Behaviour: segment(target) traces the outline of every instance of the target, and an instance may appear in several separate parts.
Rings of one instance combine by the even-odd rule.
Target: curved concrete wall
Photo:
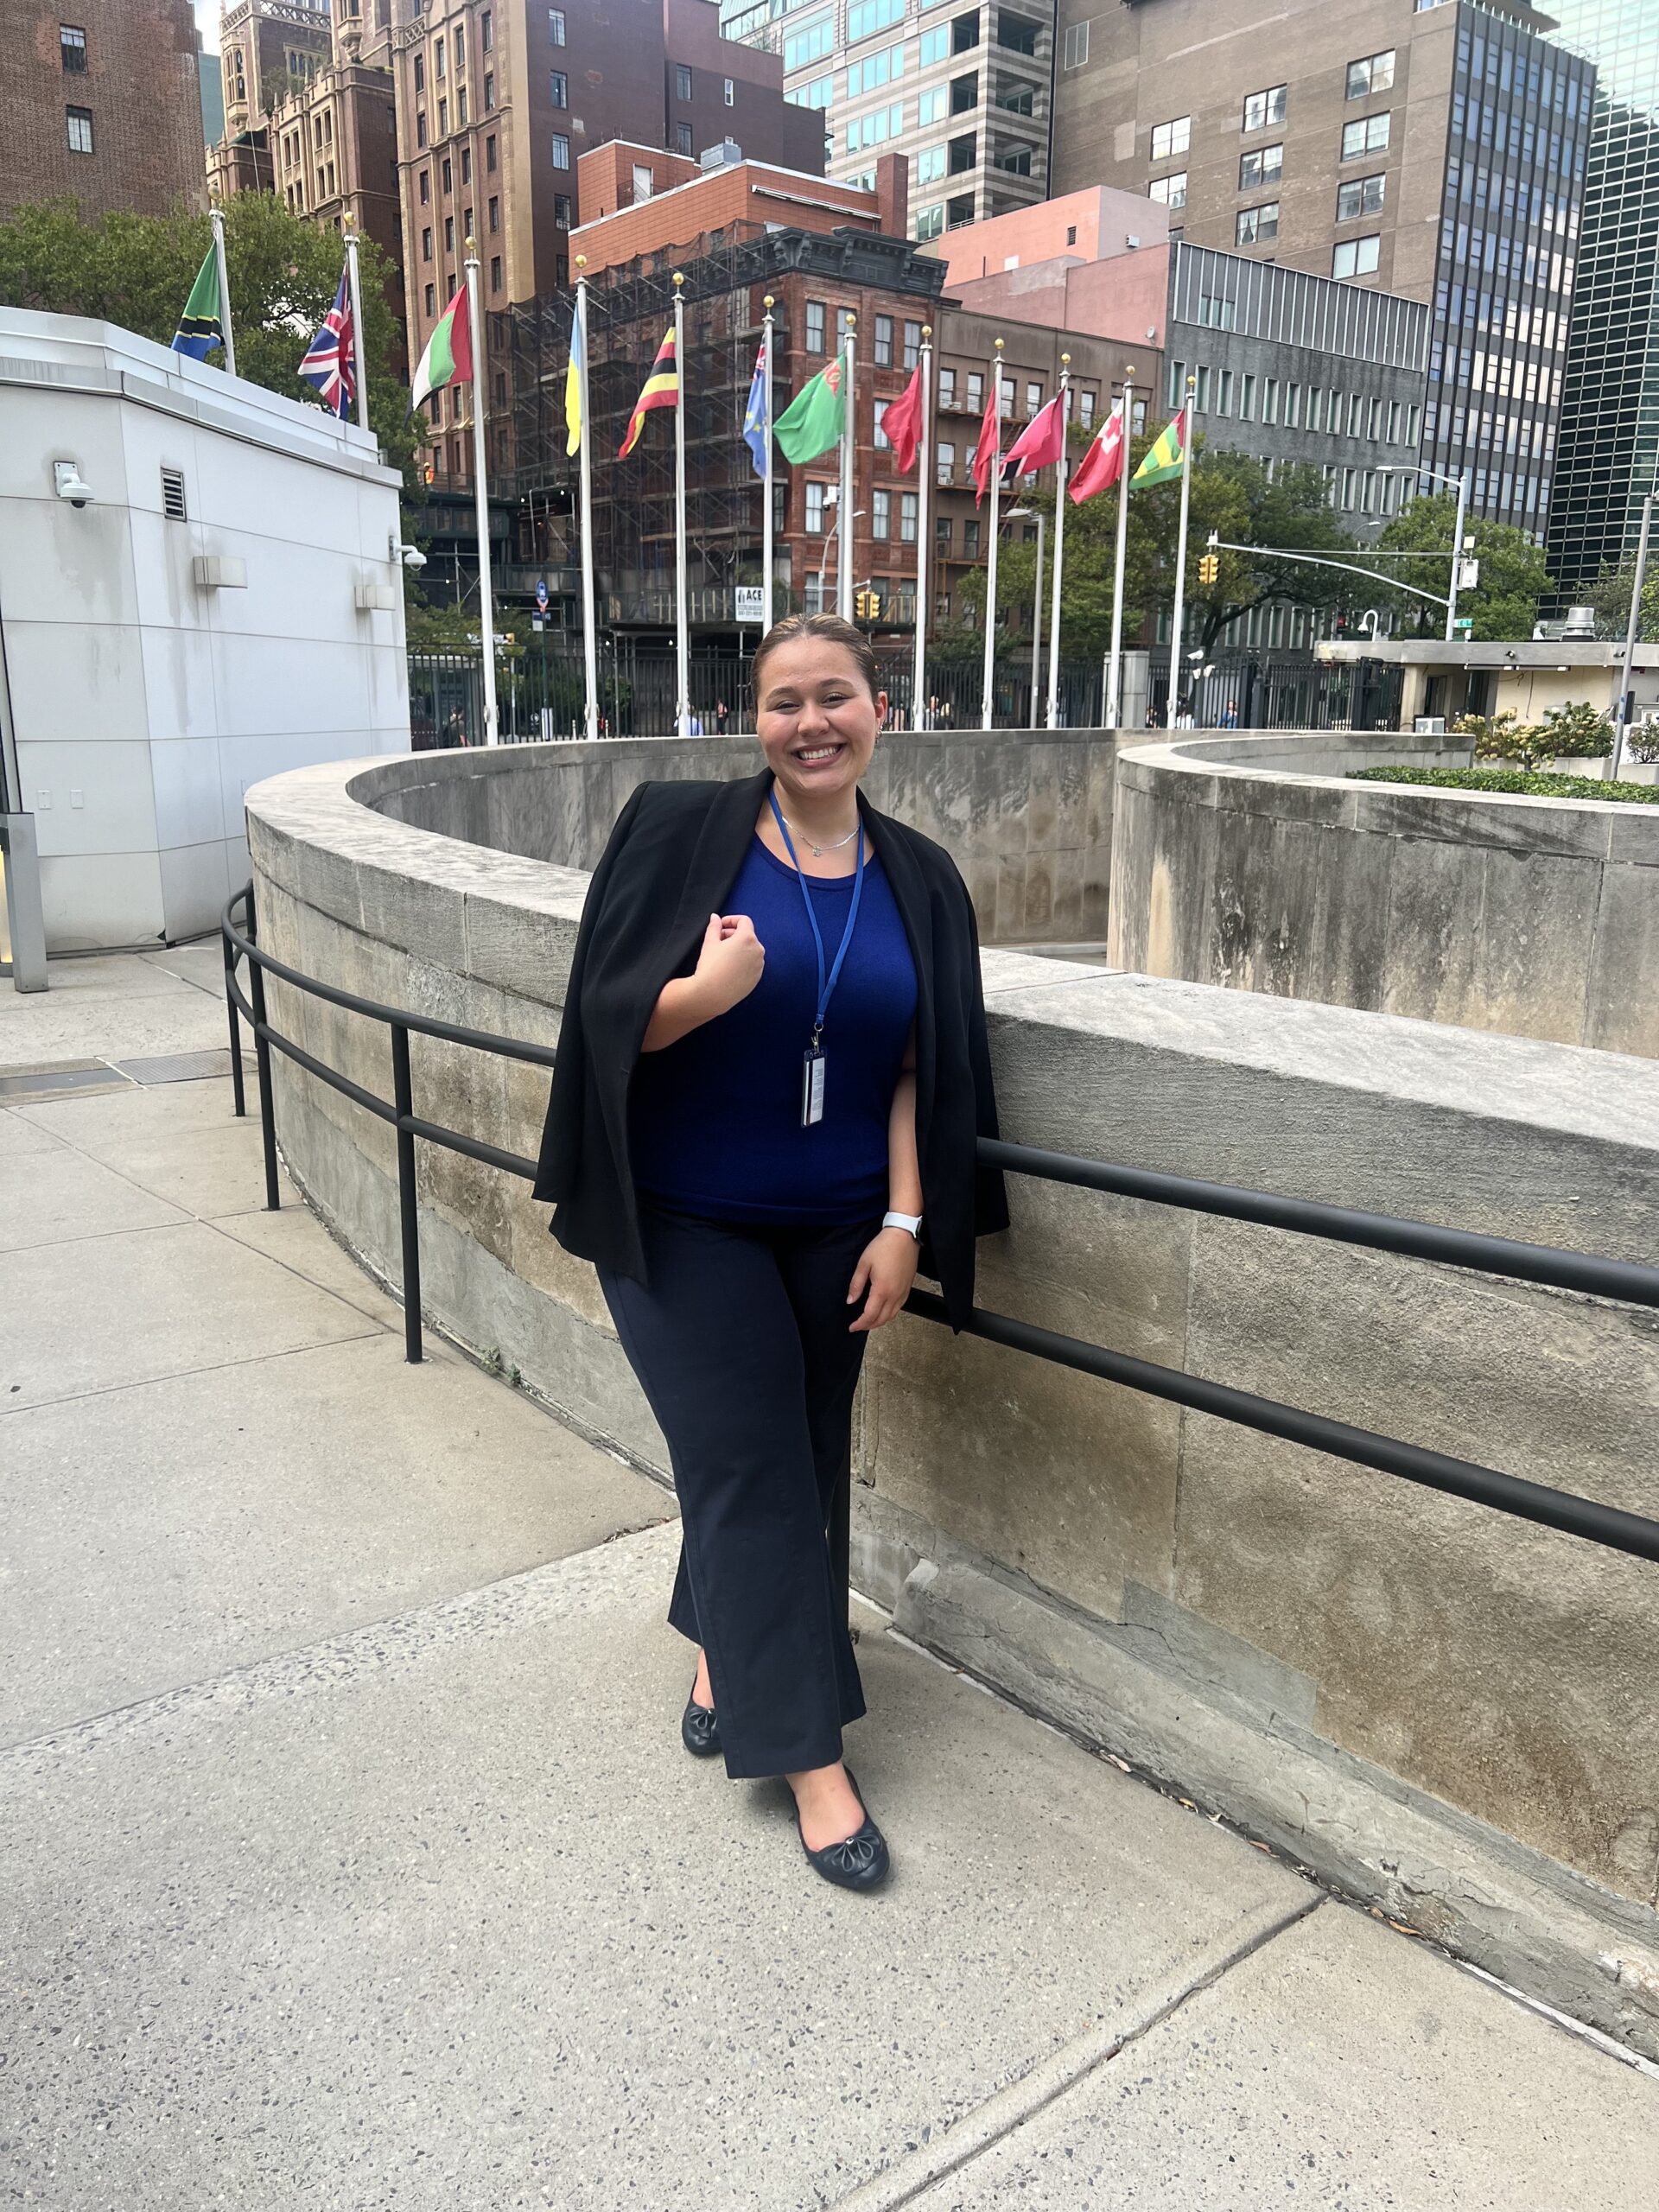
[[[1345,772],[1361,766],[1434,761],[1412,737],[1364,738],[1337,734],[1203,738],[1125,750],[1118,759],[1108,955],[1117,965],[1160,976],[1649,1057],[1659,1057],[1659,808],[1351,783]]]
[[[1655,1568],[908,1319],[873,1343],[861,1401],[853,1502],[855,1575],[906,1632],[1092,1741],[1105,1744],[1509,1977],[1659,2052],[1658,1610]],[[1029,1143],[1630,1257],[1649,1256],[1659,1163],[1653,1071],[1630,1059],[991,952],[984,966],[1004,1128]],[[1013,1230],[984,1244],[980,1298],[987,1306],[1650,1514],[1659,1513],[1659,1341],[1650,1313],[1015,1179]],[[248,800],[261,938],[277,957],[359,992],[505,1033],[555,1043],[586,877],[579,869],[488,850],[395,818],[478,804],[437,785],[522,776],[523,767],[444,754],[296,772],[257,788]],[[431,1317],[474,1348],[496,1349],[564,1419],[660,1471],[665,1454],[617,1344],[590,1268],[563,1255],[523,1185],[455,1154],[418,1147],[425,1300]],[[384,1125],[278,1058],[275,1110],[283,1153],[314,1203],[373,1269],[398,1280],[393,1139]],[[537,1072],[415,1038],[416,1110],[521,1154],[536,1149],[547,1088]],[[387,1095],[389,1046],[379,1028],[272,984],[272,1019],[328,1063]],[[584,856],[617,802],[619,751],[601,748],[584,799]]]

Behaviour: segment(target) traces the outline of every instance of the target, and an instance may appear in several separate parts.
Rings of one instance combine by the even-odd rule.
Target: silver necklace
[[[822,857],[828,853],[839,849],[858,835],[861,823],[855,823],[853,829],[840,839],[823,845],[814,842],[809,835],[800,829],[798,824],[790,826],[794,829],[796,835],[807,843],[814,856]]]

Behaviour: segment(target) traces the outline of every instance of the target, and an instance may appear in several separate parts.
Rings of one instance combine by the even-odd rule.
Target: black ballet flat
[[[804,1844],[798,1802],[795,1809],[796,1826],[807,1859],[817,1873],[837,1886],[857,1891],[874,1890],[887,1878],[892,1868],[887,1841],[866,1809],[862,1825],[849,1837],[816,1851]],[[862,1794],[849,1767],[847,1777],[863,1805]]]
[[[681,1733],[685,1748],[696,1757],[707,1758],[719,1754],[721,1749],[717,1717],[714,1709],[703,1707],[689,1698],[682,1717]]]

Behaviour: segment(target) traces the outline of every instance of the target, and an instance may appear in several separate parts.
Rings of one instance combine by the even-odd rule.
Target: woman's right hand
[[[764,972],[765,953],[749,917],[743,915],[722,916],[715,912],[709,918],[693,978],[700,1001],[709,1008],[704,1019],[713,1019],[738,1004],[757,987]]]

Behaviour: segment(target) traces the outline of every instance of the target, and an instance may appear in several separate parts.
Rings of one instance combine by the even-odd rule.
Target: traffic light
[[[1200,556],[1198,566],[1198,578],[1201,584],[1212,586],[1218,580],[1219,566],[1218,556],[1212,552],[1207,552]]]
[[[861,620],[872,622],[878,619],[880,612],[880,594],[874,588],[866,588],[856,593],[855,600],[855,613]]]

